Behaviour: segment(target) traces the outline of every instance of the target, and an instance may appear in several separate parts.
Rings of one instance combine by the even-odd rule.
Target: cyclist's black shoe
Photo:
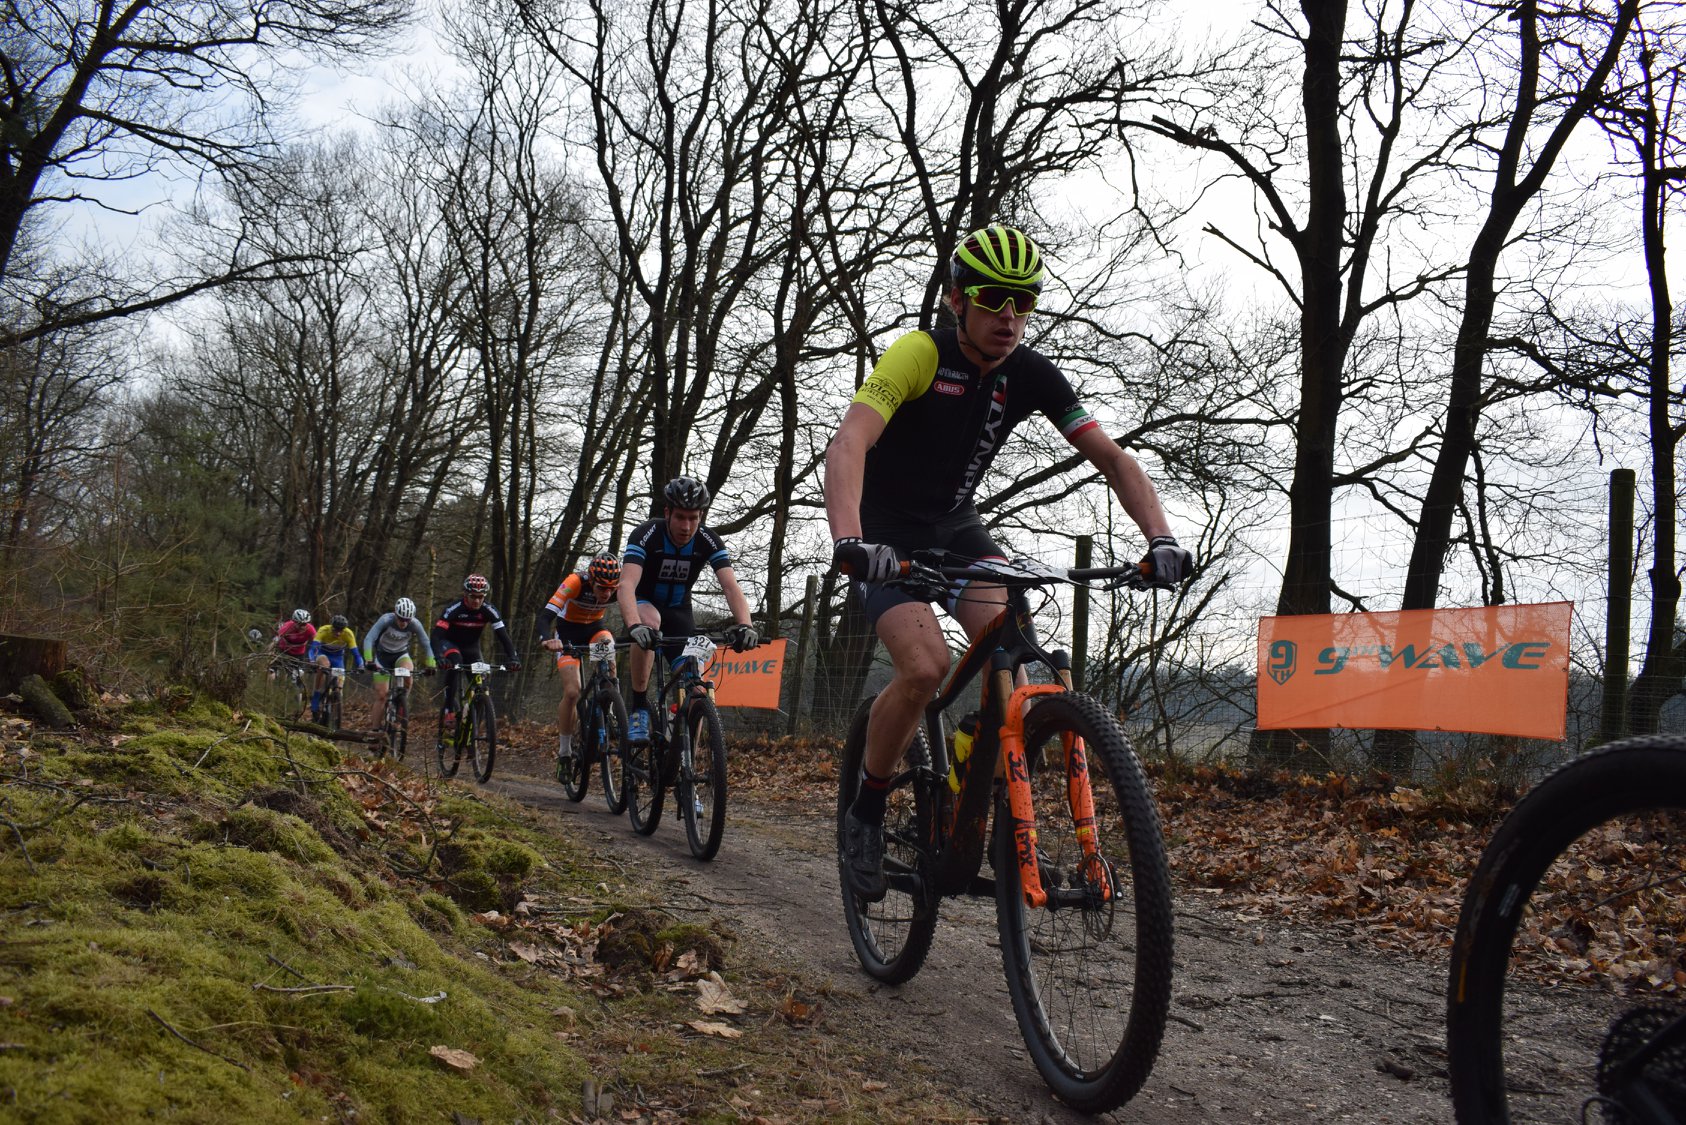
[[[866,902],[880,902],[887,894],[887,883],[883,868],[884,850],[883,824],[861,820],[852,809],[844,816],[843,867],[850,890],[860,899]]]

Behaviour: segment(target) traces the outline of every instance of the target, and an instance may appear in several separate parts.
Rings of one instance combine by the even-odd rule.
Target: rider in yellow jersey
[[[316,632],[307,650],[307,657],[318,669],[311,703],[312,721],[319,724],[322,720],[321,706],[327,677],[331,668],[344,669],[348,652],[359,670],[363,667],[363,658],[358,643],[358,639],[344,615],[335,615],[328,626]]]
[[[1033,413],[1042,413],[1106,480],[1149,544],[1150,580],[1169,586],[1190,576],[1194,557],[1176,542],[1153,485],[1139,465],[1091,418],[1056,365],[1021,342],[1044,275],[1039,248],[1019,230],[995,225],[964,237],[952,258],[947,302],[957,319],[956,328],[911,332],[894,341],[850,404],[827,451],[825,496],[837,567],[854,579],[854,591],[891,658],[894,675],[873,706],[867,729],[865,776],[845,822],[844,861],[851,887],[865,901],[884,898],[882,825],[887,789],[896,763],[948,669],[949,651],[930,605],[885,583],[914,549],[941,547],[972,558],[1003,558],[971,501],[979,480],[1014,427]],[[983,632],[1006,605],[1002,587],[969,587],[946,608],[972,638]]]

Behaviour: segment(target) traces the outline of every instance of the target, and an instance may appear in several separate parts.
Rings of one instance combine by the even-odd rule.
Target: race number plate
[[[589,652],[590,659],[595,662],[612,662],[615,658],[615,642],[609,638],[591,641]]]
[[[480,675],[487,675],[493,670],[491,665],[488,663],[477,661],[470,664],[470,670],[473,674]]]
[[[393,677],[398,680],[404,680],[412,677],[412,670],[402,667],[398,667],[391,672]]]
[[[706,663],[715,650],[716,646],[706,635],[697,635],[689,638],[686,642],[682,654],[684,658],[695,658],[701,663]]]

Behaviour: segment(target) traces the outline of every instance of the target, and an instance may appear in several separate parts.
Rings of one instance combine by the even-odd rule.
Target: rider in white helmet
[[[381,616],[366,633],[362,645],[364,658],[372,672],[377,697],[376,716],[384,714],[391,671],[396,668],[413,669],[413,663],[410,652],[412,642],[420,642],[424,668],[432,669],[435,664],[426,629],[419,619],[415,603],[409,597],[399,597],[391,611]]]

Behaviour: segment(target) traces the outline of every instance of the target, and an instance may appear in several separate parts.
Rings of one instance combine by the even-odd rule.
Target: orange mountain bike
[[[1006,977],[1017,1022],[1037,1068],[1056,1096],[1087,1113],[1113,1110],[1138,1093],[1153,1067],[1167,1018],[1172,967],[1172,911],[1170,881],[1158,814],[1144,775],[1123,732],[1101,703],[1072,691],[1067,654],[1042,648],[1032,624],[1029,590],[1098,581],[1141,586],[1139,567],[1068,570],[1021,559],[1012,562],[961,560],[940,551],[920,551],[893,583],[930,601],[947,598],[968,582],[1006,587],[1007,610],[973,642],[927,710],[923,726],[908,747],[894,778],[885,817],[885,864],[889,893],[874,904],[853,896],[843,869],[842,825],[860,783],[871,698],[857,711],[844,748],[838,809],[839,858],[846,922],[859,960],[869,975],[894,984],[913,978],[929,953],[943,896],[994,896]],[[984,674],[976,733],[965,760],[951,759],[946,715],[978,675]],[[1018,673],[1039,668],[1050,682],[1015,686]],[[993,875],[981,874],[986,855]]]

